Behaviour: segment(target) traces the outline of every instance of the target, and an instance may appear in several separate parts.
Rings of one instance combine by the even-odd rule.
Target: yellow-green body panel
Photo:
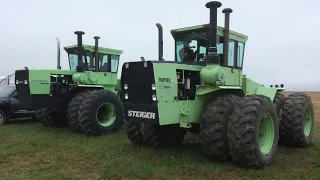
[[[201,115],[203,112],[208,101],[212,98],[219,95],[224,92],[233,93],[242,96],[250,94],[261,94],[266,96],[273,100],[277,91],[281,91],[281,89],[275,88],[265,87],[262,85],[249,79],[244,75],[242,75],[242,71],[238,69],[234,69],[217,65],[212,65],[208,67],[197,65],[193,65],[174,63],[153,63],[154,76],[157,92],[157,101],[159,117],[159,125],[180,124],[181,127],[190,128],[193,123],[199,123]],[[196,86],[196,95],[194,100],[178,100],[176,99],[178,88],[178,84],[176,70],[189,70],[201,72],[201,79],[211,83],[204,83],[202,80],[202,84]],[[171,81],[159,81],[159,78],[167,78]],[[213,78],[203,78],[207,76]]]
[[[103,88],[111,91],[116,92],[115,88],[118,84],[117,77],[117,73],[103,72],[95,72],[87,71],[80,73],[73,70],[50,70],[44,69],[40,70],[38,69],[34,70],[29,68],[29,80],[30,94],[50,94],[50,90],[51,76],[56,76],[60,75],[67,76],[71,76],[73,81],[68,83],[74,87],[78,87],[91,88],[89,87],[98,88]]]

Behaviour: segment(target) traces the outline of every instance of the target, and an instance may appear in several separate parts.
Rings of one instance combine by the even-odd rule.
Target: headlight
[[[151,90],[156,90],[156,85],[154,84],[152,84],[151,88],[153,89]]]
[[[126,84],[124,84],[124,89],[127,90],[128,89],[128,85]]]
[[[19,84],[19,81],[17,80],[14,82],[17,84]]]
[[[157,100],[156,95],[152,95],[152,100],[155,101]]]
[[[24,84],[27,84],[29,82],[26,80],[24,80]]]
[[[125,94],[124,97],[127,101],[128,98],[128,94]]]

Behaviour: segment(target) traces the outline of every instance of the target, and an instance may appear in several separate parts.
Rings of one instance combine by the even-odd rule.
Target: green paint
[[[203,83],[208,84],[214,85],[231,86],[236,86],[240,87],[240,79],[242,79],[240,70],[238,69],[233,69],[229,67],[225,67],[218,65],[211,65],[204,67],[201,71],[201,76]]]
[[[243,81],[242,86],[245,94],[249,95],[250,94],[257,94],[264,95],[268,97],[273,101],[274,98],[277,91],[277,88],[275,88],[265,87],[258,83],[253,81],[254,80],[249,79],[245,77],[244,76],[242,83]]]
[[[242,75],[241,70],[231,70],[231,68],[217,65],[209,67],[209,68],[197,65],[193,65],[166,63],[161,63],[153,62],[154,73],[157,92],[158,108],[160,121],[160,125],[178,124],[182,127],[188,128],[192,126],[193,123],[200,123],[200,118],[209,99],[215,96],[220,92],[225,91],[243,96],[246,94],[260,94],[268,96],[272,101],[278,89],[274,88],[264,87],[262,85],[251,80]],[[196,85],[196,96],[194,100],[176,100],[178,88],[178,84],[176,72],[178,70],[182,70],[195,71],[201,73],[201,85]],[[159,78],[169,78],[171,82],[159,82]],[[205,80],[208,84],[204,83]]]
[[[272,118],[269,114],[266,114],[262,119],[260,122],[258,136],[258,141],[260,146],[260,150],[263,154],[267,154],[270,153],[271,150],[274,143],[275,136],[274,138],[275,133],[274,124]]]
[[[121,80],[119,79],[117,79],[117,84],[115,88],[116,91],[120,91],[121,89]]]
[[[60,75],[67,76],[71,76],[74,83],[73,83],[68,84],[76,87],[97,88],[103,88],[109,90],[113,92],[118,92],[114,89],[117,85],[117,75],[116,73],[104,72],[96,72],[86,71],[82,73],[77,73],[76,71],[68,70],[38,70],[30,69],[29,72],[29,82],[30,94],[50,94],[50,83],[54,83],[50,81],[50,76],[55,76]]]
[[[311,132],[312,126],[312,113],[310,108],[307,108],[304,114],[304,132],[305,136],[309,136]]]
[[[114,123],[116,119],[116,110],[114,106],[110,103],[105,103],[101,105],[100,105],[96,114],[96,117],[99,124],[105,127],[108,127]]]

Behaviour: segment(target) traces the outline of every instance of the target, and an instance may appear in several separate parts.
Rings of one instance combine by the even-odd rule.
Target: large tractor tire
[[[66,125],[67,125],[67,121],[66,112],[65,110],[59,111],[53,111],[52,109],[48,108],[43,108],[42,111],[43,118],[40,119],[42,124],[45,126],[52,127],[62,127]]]
[[[143,134],[144,142],[147,145],[154,148],[164,148],[174,146],[179,146],[182,142],[186,133],[184,129],[177,126],[160,126],[159,124],[143,123],[141,125],[141,133]]]
[[[215,161],[222,162],[228,160],[229,156],[229,147],[227,135],[229,118],[232,113],[234,106],[237,102],[239,97],[234,95],[226,95],[221,97],[217,97],[207,104],[206,108],[202,116],[200,124],[200,133],[199,135],[201,139],[202,143],[202,149],[207,156],[211,159]]]
[[[142,145],[144,142],[143,135],[140,130],[141,128],[141,124],[139,122],[133,121],[127,121],[126,120],[124,128],[125,127],[126,134],[129,140],[134,144]]]
[[[122,103],[119,98],[116,94],[110,91],[101,89],[102,90],[93,90],[85,97],[87,98],[83,100],[79,110],[79,122],[83,132],[90,136],[100,136],[104,133],[114,132],[121,128],[124,122]]]
[[[287,97],[285,103],[283,107],[283,112],[280,129],[281,136],[282,142],[290,146],[297,147],[309,147],[312,142],[314,126],[314,111],[312,102],[311,97],[303,93],[293,93]]]
[[[86,98],[90,91],[84,91],[75,95],[70,102],[68,106],[67,116],[68,120],[68,122],[73,132],[82,132],[82,129],[79,122],[79,116],[78,114],[82,100],[86,99]]]
[[[241,167],[246,167],[258,169],[261,169],[271,164],[273,161],[278,148],[279,130],[278,119],[276,109],[269,97],[261,95],[250,95],[241,99],[234,109],[233,114],[230,119],[228,135],[229,143],[229,149],[230,155],[236,164]]]
[[[276,107],[279,120],[280,118],[281,120],[281,110],[285,102],[286,97],[281,93],[276,93],[275,97],[273,101],[273,103]]]

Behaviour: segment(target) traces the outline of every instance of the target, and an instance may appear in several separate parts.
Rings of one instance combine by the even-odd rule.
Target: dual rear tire
[[[297,147],[308,147],[312,140],[312,135],[314,119],[313,107],[311,99],[308,95],[300,93],[295,93],[286,98],[282,95],[277,94],[273,103],[268,97],[261,95],[251,95],[240,98],[233,95],[227,95],[216,98],[208,104],[206,109],[203,114],[200,126],[200,136],[202,143],[204,153],[211,159],[219,162],[231,159],[239,166],[260,169],[272,163],[277,152],[279,136],[289,145]]]

